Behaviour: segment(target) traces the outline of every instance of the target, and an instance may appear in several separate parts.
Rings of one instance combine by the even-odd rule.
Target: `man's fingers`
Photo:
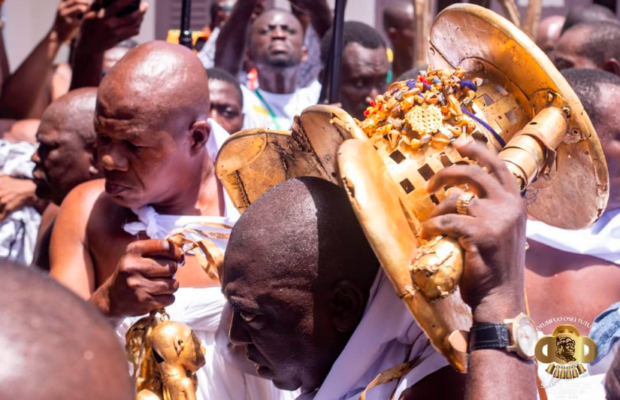
[[[154,302],[158,306],[154,308],[154,309],[167,307],[173,304],[175,300],[175,296],[171,294],[167,294],[169,295],[160,295],[152,296]]]
[[[474,217],[451,214],[442,215],[429,219],[422,224],[422,237],[427,239],[435,236],[446,235],[454,238],[469,237],[473,234],[473,228],[475,221]]]
[[[148,278],[170,278],[174,277],[178,269],[179,264],[175,261],[163,258],[149,258],[149,262],[147,266],[146,263],[140,270],[141,275]]]
[[[134,2],[134,0],[115,0],[110,6],[106,8],[106,17],[111,17],[116,16],[117,13]]]
[[[181,249],[168,241],[164,239],[151,239],[147,240],[142,240],[133,242],[128,245],[127,252],[140,256],[147,256],[152,258],[157,257],[163,257],[178,262],[182,262],[184,259]]]
[[[486,168],[500,183],[504,188],[518,192],[518,188],[514,179],[508,170],[504,162],[495,154],[484,145],[479,143],[471,142],[464,143],[460,142],[454,144],[461,155],[475,161],[480,165]]]
[[[153,296],[167,295],[174,294],[178,290],[179,286],[179,282],[175,279],[151,279],[147,285],[146,292]]]
[[[454,165],[443,169],[437,173],[429,180],[427,188],[428,192],[434,192],[447,185],[454,186],[467,184],[477,196],[482,198],[486,197],[490,197],[499,190],[503,191],[499,183],[487,174],[483,169],[476,165]]]
[[[428,218],[432,218],[448,214],[457,214],[457,203],[459,198],[462,194],[455,194],[445,198],[438,206],[436,206],[430,214]],[[474,197],[471,200],[467,209],[468,212],[467,215],[475,217],[480,215],[476,211],[480,211],[479,208],[484,205],[480,203],[485,201],[479,198]]]

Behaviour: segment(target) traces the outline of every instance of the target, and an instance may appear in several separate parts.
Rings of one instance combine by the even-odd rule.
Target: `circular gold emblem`
[[[414,107],[406,114],[406,118],[412,129],[422,135],[427,133],[429,134],[433,134],[438,131],[439,128],[443,126],[443,115],[440,108],[434,105],[430,105],[425,107],[423,106]]]

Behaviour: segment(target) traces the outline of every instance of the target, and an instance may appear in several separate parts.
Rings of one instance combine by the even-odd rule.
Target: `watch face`
[[[533,357],[535,352],[535,348],[537,340],[537,334],[534,326],[529,318],[525,316],[521,317],[523,318],[518,318],[515,322],[516,324],[514,332],[515,332],[516,346],[525,356],[529,357]]]

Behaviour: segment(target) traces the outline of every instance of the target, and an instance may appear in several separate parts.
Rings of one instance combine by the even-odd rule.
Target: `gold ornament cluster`
[[[358,121],[359,125],[369,137],[382,136],[386,138],[391,148],[395,148],[403,142],[415,151],[429,144],[436,150],[441,150],[454,140],[463,134],[471,134],[476,128],[476,123],[468,114],[474,115],[472,108],[478,85],[470,80],[464,80],[465,70],[459,67],[455,70],[445,69],[430,70],[426,71],[421,71],[417,79],[392,83],[387,92],[378,96],[365,111],[365,121]]]

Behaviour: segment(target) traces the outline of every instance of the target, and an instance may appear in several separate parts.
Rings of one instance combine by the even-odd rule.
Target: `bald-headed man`
[[[94,87],[75,90],[53,102],[44,112],[37,134],[38,148],[32,157],[35,167],[33,174],[37,197],[53,202],[46,209],[42,216],[33,263],[46,270],[50,269],[49,248],[53,226],[61,203],[70,191],[81,183],[101,177],[95,154],[95,146],[96,136],[93,123],[97,91]]]
[[[388,36],[393,48],[394,58],[392,65],[392,76],[397,77],[412,68],[414,59],[415,19],[413,4],[411,1],[397,1],[388,4],[383,11],[383,27]]]
[[[293,118],[304,109],[318,102],[321,86],[316,80],[305,88],[297,88],[297,76],[300,65],[306,58],[306,49],[304,45],[304,30],[299,20],[290,12],[274,9],[264,12],[250,23],[254,9],[259,2],[258,0],[237,1],[230,17],[224,26],[218,39],[215,66],[226,70],[235,76],[239,73],[247,36],[241,27],[249,26],[249,44],[248,53],[256,68],[259,88],[252,90],[243,85],[244,119],[243,128],[264,127],[274,129],[289,129],[292,125]]]
[[[97,155],[105,180],[91,181],[77,187],[66,197],[56,221],[50,246],[51,275],[94,305],[106,316],[115,319],[121,334],[141,315],[166,307],[170,318],[190,325],[207,347],[207,365],[197,372],[199,384],[198,399],[243,399],[246,392],[269,399],[280,396],[270,383],[237,371],[217,351],[214,339],[224,301],[218,281],[209,277],[191,255],[183,256],[180,249],[163,240],[171,230],[195,223],[231,225],[238,214],[226,198],[216,177],[213,163],[218,145],[229,134],[209,118],[209,92],[206,72],[197,57],[184,47],[163,42],[150,42],[128,52],[106,75],[98,90],[94,124],[97,140]],[[215,243],[223,249],[227,241],[222,240]],[[212,228],[220,233],[230,229]]]
[[[5,260],[0,260],[0,302],[4,305],[0,317],[0,361],[0,399],[40,400],[54,399],[71,400],[130,400],[135,398],[135,392],[129,378],[126,358],[116,336],[106,320],[97,313],[96,309],[59,284],[33,270],[16,266]]]
[[[552,58],[554,50],[558,40],[560,37],[563,25],[565,21],[565,17],[558,15],[552,15],[541,20],[538,25],[536,36],[536,43],[545,53],[548,57]]]
[[[611,9],[597,4],[589,4],[584,6],[572,8],[567,15],[560,34],[562,34],[574,26],[583,23],[613,22],[618,23],[617,17]]]
[[[620,43],[620,24],[609,22],[592,22],[575,25],[571,28],[562,34],[557,45],[555,53],[555,64],[559,69],[578,68],[597,69],[609,72],[614,74],[620,76],[620,49],[617,44]]]
[[[355,400],[379,373],[413,359],[415,367],[403,376],[373,388],[365,395],[368,400],[403,399],[488,399],[535,399],[534,365],[503,349],[478,348],[470,351],[468,376],[458,374],[434,351],[383,273],[342,189],[318,178],[302,178],[284,182],[264,194],[247,209],[233,229],[224,263],[223,290],[233,310],[230,335],[233,344],[245,347],[247,358],[254,364],[259,375],[272,380],[277,387],[289,390],[300,388],[303,400]],[[501,324],[525,310],[523,295],[523,263],[525,255],[525,208],[514,181],[502,161],[481,146],[459,147],[460,152],[492,171],[492,179],[478,166],[451,167],[438,172],[428,184],[431,192],[444,186],[467,183],[484,186],[485,198],[476,198],[475,209],[468,215],[456,215],[455,197],[441,204],[423,226],[424,238],[442,233],[462,240],[466,254],[460,293],[472,308],[474,324]],[[466,393],[463,385],[468,380]],[[498,242],[497,237],[508,238]]]

